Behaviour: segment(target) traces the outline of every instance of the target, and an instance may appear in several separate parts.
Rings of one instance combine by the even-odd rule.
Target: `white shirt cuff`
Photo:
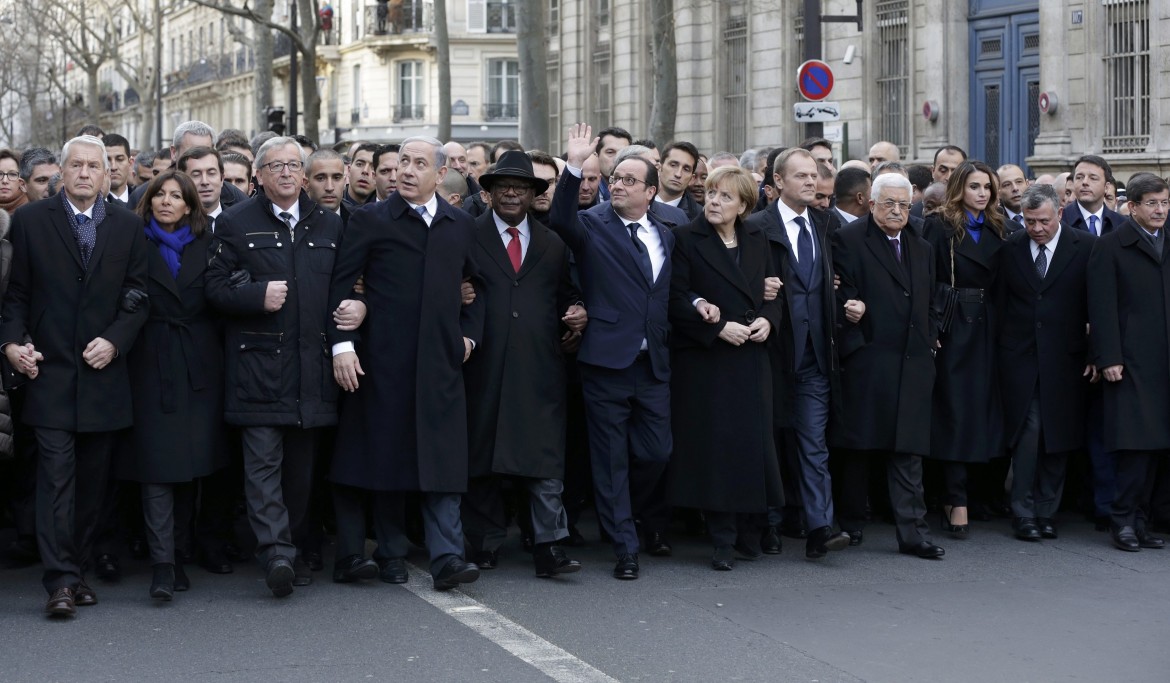
[[[349,352],[355,352],[354,342],[348,341],[336,343],[332,347],[332,355],[335,356]]]
[[[578,178],[582,178],[583,174],[582,169],[573,166],[569,164],[566,164],[566,170],[574,176]]]

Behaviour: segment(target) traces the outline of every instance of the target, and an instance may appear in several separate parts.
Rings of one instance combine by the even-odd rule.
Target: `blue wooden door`
[[[1036,103],[1039,93],[1039,33],[1038,12],[1027,11],[991,16],[973,14],[969,23],[971,72],[969,151],[972,158],[983,160],[994,168],[1007,163],[1019,165],[1029,172],[1023,160],[1033,152],[1035,139],[1039,129],[1039,116]]]

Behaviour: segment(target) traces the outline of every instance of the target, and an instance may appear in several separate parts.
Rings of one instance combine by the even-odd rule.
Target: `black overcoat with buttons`
[[[216,222],[215,238],[209,248],[205,290],[208,301],[224,315],[226,376],[225,419],[230,424],[241,426],[291,426],[309,428],[336,425],[339,388],[333,378],[331,354],[325,328],[331,319],[328,298],[334,260],[343,230],[341,219],[334,211],[321,209],[302,192],[299,202],[300,220],[295,227],[295,239],[291,238],[287,225],[273,213],[271,201],[262,193],[222,213]],[[267,282],[287,281],[287,300],[281,309],[270,314],[264,310]],[[231,273],[242,269],[250,272],[251,282],[234,288],[230,283]]]
[[[463,368],[468,399],[468,427],[470,439],[470,476],[483,477],[494,473],[546,479],[564,479],[567,390],[564,357],[559,341],[567,329],[560,320],[568,307],[580,298],[571,281],[568,250],[562,240],[544,225],[529,218],[530,243],[518,273],[514,270],[496,226],[492,210],[476,218],[477,260],[483,282],[484,330],[477,347]]]
[[[993,289],[997,280],[1004,241],[989,227],[984,228],[978,244],[968,234],[958,239],[951,225],[934,215],[925,222],[924,236],[934,249],[936,278],[938,283],[951,284],[951,247],[953,242],[953,259],[954,287],[985,290],[980,300],[961,301],[955,311],[949,331],[940,335],[941,346],[936,359],[937,372],[932,411],[931,457],[941,460],[972,463],[985,462],[1005,454],[1004,420],[996,360],[998,319],[993,300]]]
[[[1048,268],[1042,280],[1037,273],[1027,232],[1021,229],[1010,235],[1004,248],[996,297],[1000,326],[998,341],[998,367],[1005,414],[1005,434],[1012,445],[1028,414],[1033,397],[1038,395],[1045,452],[1061,453],[1080,449],[1084,445],[1086,408],[1089,379],[1083,376],[1088,360],[1088,325],[1087,269],[1095,238],[1086,231],[1062,227],[1055,251],[1048,256]]]
[[[867,216],[837,230],[833,236],[834,270],[842,282],[836,292],[838,329],[837,344],[841,365],[841,410],[834,411],[829,443],[847,449],[925,455],[930,451],[932,393],[935,379],[934,357],[938,323],[931,301],[935,284],[934,257],[931,246],[905,229],[900,234],[904,264],[898,265],[886,234]],[[850,323],[844,315],[844,303],[849,300],[863,300],[867,309],[858,324]]]

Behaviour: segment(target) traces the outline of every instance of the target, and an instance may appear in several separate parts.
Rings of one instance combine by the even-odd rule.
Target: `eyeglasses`
[[[648,185],[645,181],[631,176],[611,176],[609,180],[611,185],[615,185],[620,184],[626,187],[632,187],[641,182],[644,185]]]
[[[1148,200],[1139,202],[1141,205],[1149,209],[1160,208],[1167,209],[1165,208],[1170,208],[1170,199],[1165,199],[1161,200]]]
[[[297,172],[301,170],[304,165],[299,161],[294,161],[282,162],[276,161],[265,164],[264,167],[274,174],[280,174],[287,168],[289,172]]]
[[[912,205],[908,202],[899,202],[892,200],[885,200],[887,201],[877,202],[876,205],[881,207],[888,211],[892,211],[896,208],[904,212],[909,210]]]
[[[492,186],[492,191],[498,191],[503,194],[510,194],[521,195],[533,189],[531,185],[525,184],[503,183],[497,183]]]
[[[10,172],[0,172],[0,181],[9,180],[15,181],[19,179],[19,171],[12,171]]]

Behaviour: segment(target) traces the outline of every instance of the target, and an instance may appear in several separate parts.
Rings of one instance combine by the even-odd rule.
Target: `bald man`
[[[1024,172],[1020,167],[1012,164],[1006,164],[996,169],[999,181],[999,196],[1006,217],[1022,226],[1024,222],[1021,204],[1022,196],[1028,185]]]
[[[868,161],[871,167],[875,166],[881,162],[892,161],[896,162],[901,160],[899,148],[893,143],[886,141],[879,141],[870,148],[868,155]]]

